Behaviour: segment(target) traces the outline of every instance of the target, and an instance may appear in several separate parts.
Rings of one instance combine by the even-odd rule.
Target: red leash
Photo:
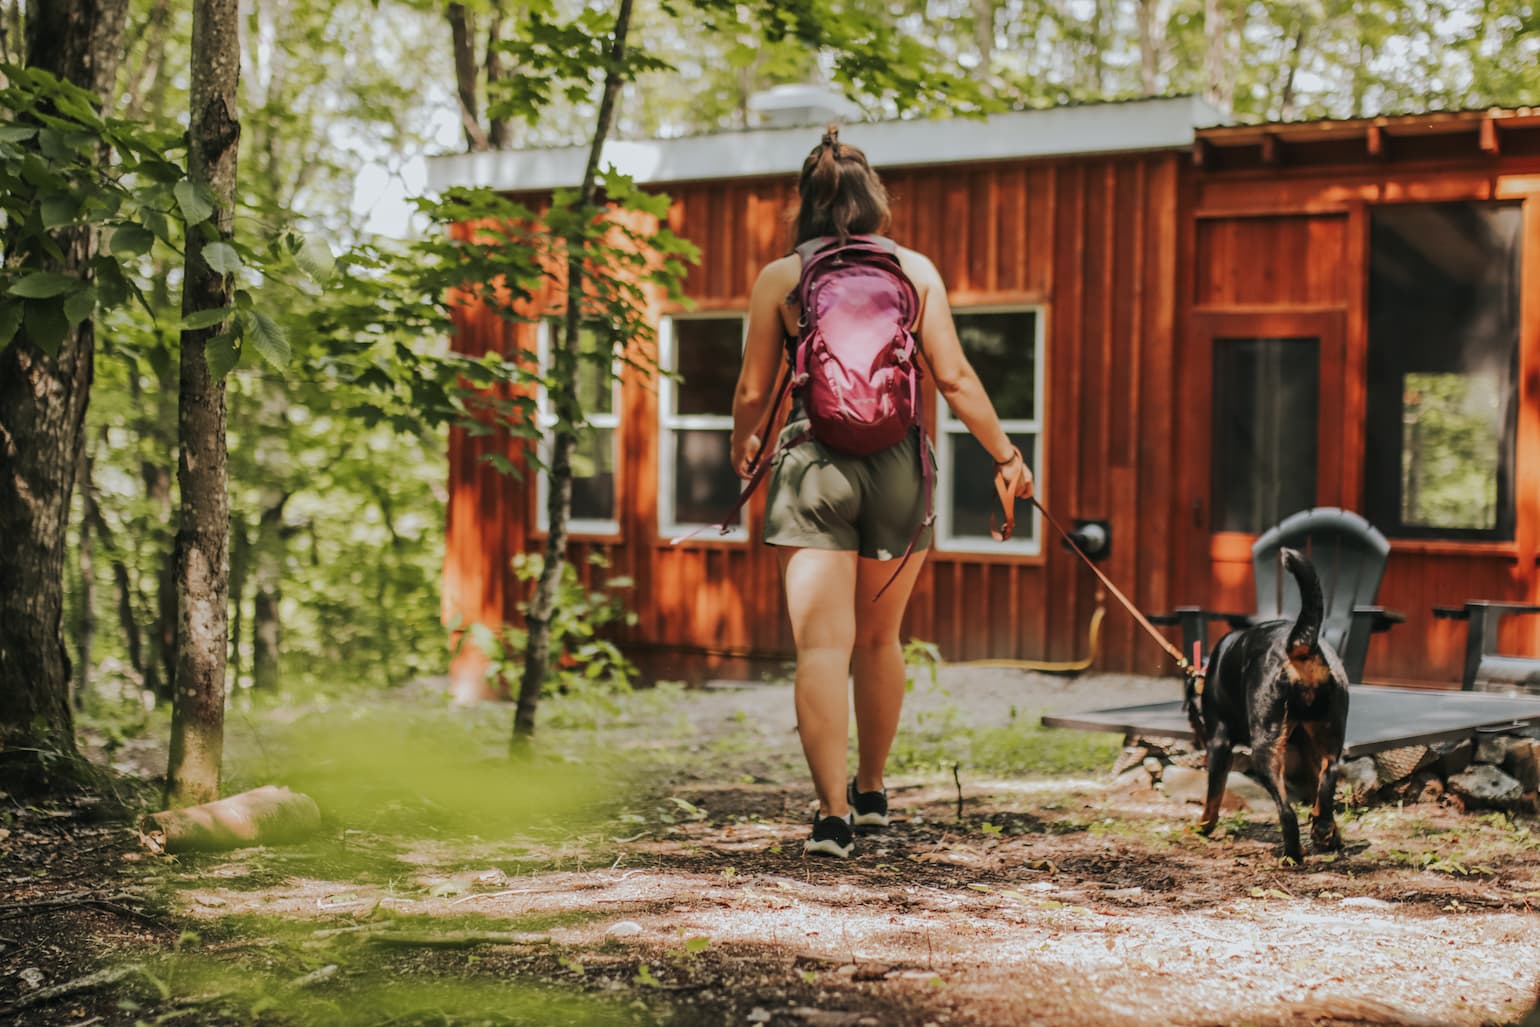
[[[1030,500],[1033,505],[1105,587],[1175,662],[1185,675],[1195,680],[1198,692],[1202,692],[1204,671],[1200,653],[1195,652],[1193,661],[1189,661],[1176,646],[1169,642],[1108,577],[1102,572],[1036,497],[1032,496]],[[998,529],[991,525],[991,533],[996,540],[1003,541],[1010,537],[1014,527],[1014,495],[1006,484],[1002,474],[996,473],[995,486],[1001,505],[1004,520]]]

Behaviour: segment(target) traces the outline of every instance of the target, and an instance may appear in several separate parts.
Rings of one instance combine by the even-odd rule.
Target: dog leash
[[[1190,660],[1157,629],[1083,551],[1078,544],[1036,497],[1032,496],[1029,500],[1072,550],[1138,623],[1176,663],[1185,676],[1193,680],[1198,694],[1203,693],[1204,669],[1201,665],[1201,653],[1195,652],[1194,659]],[[1002,474],[997,473],[994,481],[1004,520],[997,529],[991,522],[991,535],[1002,542],[1009,538],[1014,528],[1014,495],[1009,489]]]

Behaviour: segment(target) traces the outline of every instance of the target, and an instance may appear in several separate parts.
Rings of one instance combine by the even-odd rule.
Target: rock
[[[1502,769],[1517,780],[1525,791],[1535,791],[1540,788],[1540,742],[1525,738],[1513,738],[1508,748],[1501,765]]]
[[[24,988],[28,990],[35,990],[42,986],[46,976],[39,968],[30,967],[22,970],[17,974]]]
[[[1152,756],[1147,756],[1142,762],[1141,766],[1149,775],[1153,782],[1159,782],[1163,773],[1165,764],[1157,758]]]
[[[1140,745],[1128,745],[1123,748],[1112,768],[1114,776],[1120,775],[1132,768],[1140,765],[1150,755],[1150,751],[1147,747]]]
[[[1376,759],[1366,757],[1343,761],[1339,768],[1339,785],[1346,786],[1350,794],[1356,798],[1361,798],[1376,788],[1380,783],[1379,771]]]
[[[747,1016],[748,1022],[758,1024],[771,1022],[772,1014],[762,1007],[756,1006],[751,1010]]]
[[[1430,764],[1435,757],[1431,749],[1425,745],[1416,745],[1378,752],[1369,758],[1375,767],[1379,784],[1384,785],[1399,781],[1410,777]]]
[[[1507,754],[1510,744],[1520,741],[1508,735],[1483,732],[1478,731],[1473,759],[1474,763],[1501,766]]]
[[[1172,763],[1164,768],[1159,789],[1168,797],[1182,802],[1203,803],[1206,793],[1206,772]]]
[[[614,938],[628,938],[643,934],[643,928],[638,922],[624,920],[611,925],[606,932],[606,936]]]
[[[1424,773],[1419,775],[1414,780],[1420,782],[1418,790],[1414,801],[1418,803],[1438,803],[1446,793],[1446,789],[1442,780],[1436,774]]]
[[[853,1027],[863,1014],[852,1012],[832,1010],[823,1010],[805,1006],[791,1009],[790,1013],[813,1027]]]
[[[1244,774],[1233,771],[1227,777],[1225,798],[1227,802],[1231,800],[1238,800],[1238,804],[1253,812],[1266,812],[1275,811],[1276,807],[1269,792],[1258,782]]]
[[[1207,799],[1207,772],[1172,764],[1164,769],[1159,789],[1168,797],[1182,802],[1202,804]],[[1261,785],[1242,774],[1231,772],[1226,780],[1226,792],[1221,804],[1223,809],[1249,809],[1260,813],[1275,809],[1271,798]]]
[[[1149,773],[1141,766],[1136,766],[1117,775],[1114,781],[1114,785],[1119,791],[1134,792],[1145,792],[1153,786],[1154,781]]]
[[[1470,738],[1455,741],[1437,743],[1432,747],[1436,758],[1434,769],[1442,776],[1446,778],[1459,774],[1470,766],[1474,752],[1474,746]]]
[[[1518,781],[1489,764],[1475,764],[1460,774],[1450,777],[1447,782],[1449,790],[1458,795],[1470,805],[1505,808],[1518,802],[1523,791]]]

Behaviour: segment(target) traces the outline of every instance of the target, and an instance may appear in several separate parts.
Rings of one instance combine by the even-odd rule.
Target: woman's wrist
[[[1003,468],[1007,467],[1015,461],[1022,458],[1019,449],[1014,446],[1010,446],[1009,455],[1002,459],[992,457],[997,468]]]

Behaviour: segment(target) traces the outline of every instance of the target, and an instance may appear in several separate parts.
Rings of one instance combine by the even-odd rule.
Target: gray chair
[[[1517,655],[1505,655],[1498,651],[1499,624],[1503,618],[1511,615],[1540,614],[1540,605],[1508,602],[1471,600],[1462,607],[1433,607],[1433,613],[1436,618],[1468,621],[1466,650],[1462,678],[1462,690],[1540,692],[1540,658]]]
[[[1360,515],[1330,506],[1297,512],[1260,536],[1251,547],[1257,598],[1255,612],[1245,615],[1187,606],[1149,619],[1158,624],[1176,624],[1182,626],[1184,654],[1208,653],[1208,624],[1223,619],[1233,628],[1297,616],[1301,604],[1293,577],[1281,571],[1280,550],[1286,546],[1304,553],[1314,565],[1322,583],[1324,606],[1322,636],[1338,653],[1351,682],[1360,682],[1371,635],[1404,621],[1404,615],[1375,605],[1390,548],[1384,536]]]

